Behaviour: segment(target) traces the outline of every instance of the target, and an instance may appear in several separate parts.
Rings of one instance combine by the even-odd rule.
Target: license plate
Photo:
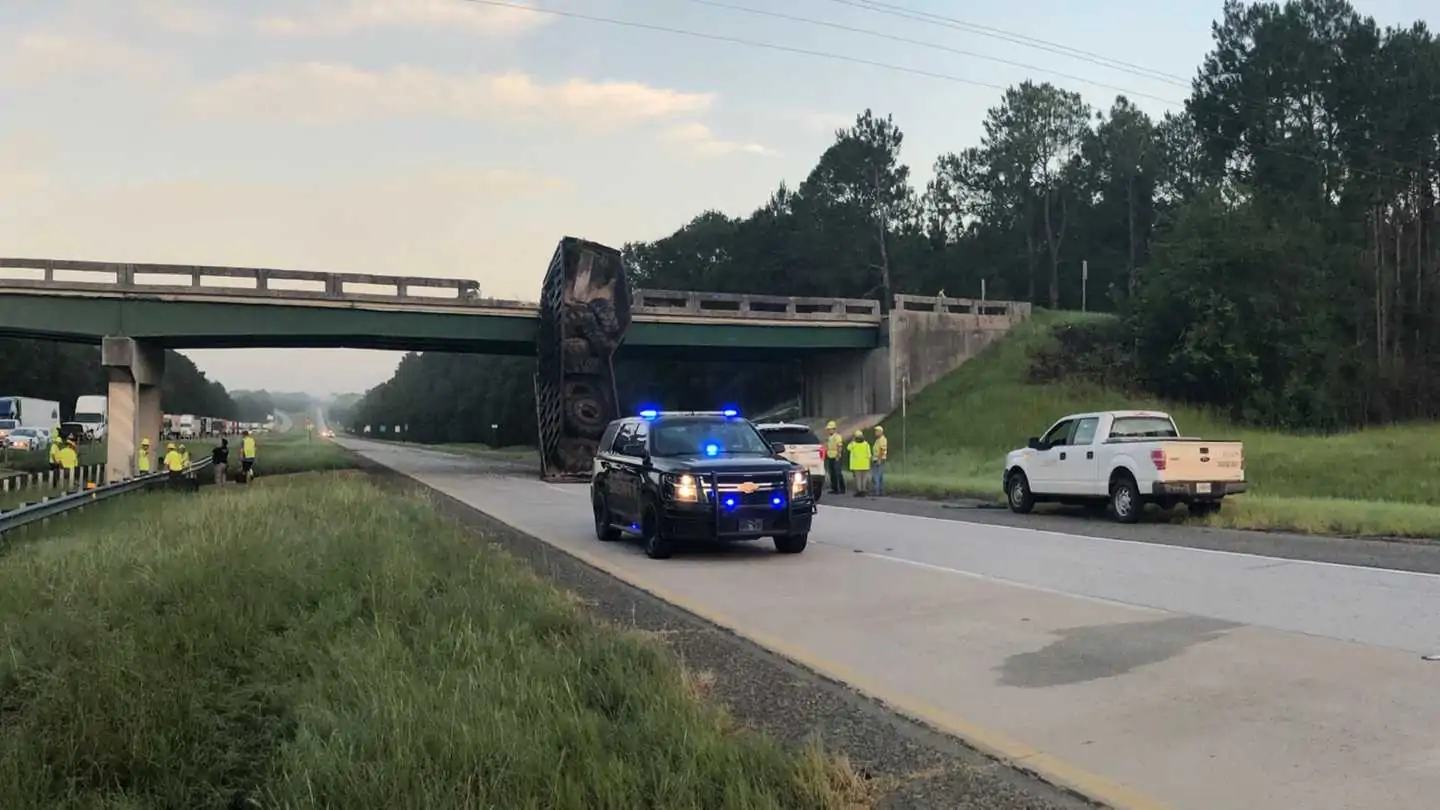
[[[743,533],[757,533],[763,531],[765,522],[761,519],[750,519],[740,521],[740,531]]]
[[[1196,483],[1196,490],[1197,494],[1211,494],[1211,483]]]

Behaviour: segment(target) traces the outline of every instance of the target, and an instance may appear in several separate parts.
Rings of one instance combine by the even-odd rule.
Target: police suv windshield
[[[771,455],[771,449],[750,422],[739,419],[695,419],[671,418],[651,425],[651,452],[654,457],[698,456]]]

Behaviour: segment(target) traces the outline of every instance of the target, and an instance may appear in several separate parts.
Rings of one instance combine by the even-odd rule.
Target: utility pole
[[[1087,311],[1088,285],[1088,260],[1082,260],[1082,312]]]

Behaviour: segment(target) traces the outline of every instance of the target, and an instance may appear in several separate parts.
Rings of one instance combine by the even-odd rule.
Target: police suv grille
[[[751,474],[725,473],[715,475],[716,488],[721,496],[730,495],[739,495],[741,505],[769,505],[771,496],[776,492],[785,493],[786,476],[782,474]],[[747,483],[754,485],[754,492],[744,492]]]

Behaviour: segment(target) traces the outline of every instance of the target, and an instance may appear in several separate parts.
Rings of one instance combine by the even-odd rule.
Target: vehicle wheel
[[[653,506],[647,506],[642,519],[642,538],[646,555],[652,559],[669,559],[673,553],[673,542],[663,536],[660,526],[660,522]]]
[[[1139,520],[1143,508],[1143,504],[1136,482],[1128,475],[1122,475],[1111,483],[1110,509],[1116,520],[1122,523],[1133,524]]]
[[[1197,501],[1189,503],[1188,510],[1190,515],[1196,517],[1203,517],[1217,514],[1221,508],[1221,502],[1217,501]]]
[[[797,554],[804,551],[808,543],[808,533],[785,535],[773,537],[776,550],[782,554]]]
[[[613,542],[620,538],[622,532],[611,525],[609,510],[605,500],[605,496],[598,493],[592,497],[592,507],[594,515],[595,529],[597,539],[602,542]]]
[[[1034,496],[1028,485],[1028,479],[1024,473],[1018,470],[1012,473],[1007,483],[1007,501],[1012,512],[1019,514],[1027,514],[1031,512],[1035,504]]]
[[[596,439],[602,434],[608,422],[603,396],[598,386],[588,380],[580,379],[565,382],[564,405],[566,421],[575,434],[584,438]]]

